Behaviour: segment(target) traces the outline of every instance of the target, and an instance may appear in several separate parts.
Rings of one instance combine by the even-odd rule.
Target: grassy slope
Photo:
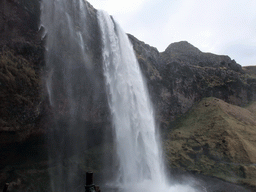
[[[243,67],[243,70],[250,75],[251,75],[252,78],[256,78],[256,66],[246,66],[248,67]]]
[[[169,134],[169,138],[165,142],[166,158],[170,167],[176,167],[204,174],[218,177],[231,182],[256,186],[256,102],[253,103],[246,108],[242,108],[237,106],[231,105],[221,100],[214,98],[206,98],[199,103],[187,114],[183,117],[179,119],[176,125]]]

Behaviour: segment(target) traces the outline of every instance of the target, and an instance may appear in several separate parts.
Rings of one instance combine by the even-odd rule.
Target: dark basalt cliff
[[[187,42],[180,42],[171,44],[163,53],[159,53],[155,48],[141,42],[129,34],[130,39],[133,44],[139,62],[148,82],[149,90],[158,113],[159,120],[166,126],[178,116],[182,115],[191,108],[194,103],[205,97],[214,97],[219,98],[229,103],[241,106],[246,104],[250,101],[256,100],[256,88],[255,77],[249,73],[233,60],[226,56],[215,55],[210,53],[204,53]]]
[[[45,65],[45,58],[44,39],[42,39],[43,27],[39,31],[40,15],[40,0],[2,0],[0,4],[0,106],[0,145],[1,149],[0,156],[1,170],[7,170],[8,174],[3,171],[0,175],[0,182],[17,178],[21,172],[14,173],[13,168],[6,168],[7,165],[15,165],[26,162],[46,160],[45,143],[45,135],[49,131],[53,115],[61,119],[65,119],[66,107],[66,101],[64,96],[60,98],[59,108],[51,109],[45,85],[46,80],[49,74]],[[187,42],[172,43],[162,54],[158,50],[138,40],[133,35],[128,35],[133,46],[141,68],[147,82],[150,95],[156,111],[156,116],[161,129],[165,133],[169,132],[173,126],[174,120],[186,113],[196,103],[200,101],[205,97],[215,97],[235,105],[243,106],[252,101],[256,101],[256,80],[255,67],[243,68],[227,56],[221,56],[202,52]],[[86,100],[88,103],[85,116],[87,120],[83,122],[100,140],[104,137],[102,129],[110,129],[110,116],[108,108],[101,65],[101,51],[100,36],[95,9],[88,2],[88,27],[95,32],[88,36],[88,45],[91,51],[90,58],[95,65],[93,72],[96,81],[93,83],[88,81],[88,96]],[[48,164],[44,164],[44,171]]]
[[[44,38],[45,28],[40,26],[40,0],[33,1],[25,0],[5,0],[0,2],[0,68],[1,114],[3,114],[0,118],[0,133],[2,138],[0,144],[4,145],[9,143],[24,142],[32,135],[43,136],[52,123],[53,116],[59,119],[63,119],[68,118],[64,115],[67,111],[66,104],[66,99],[59,88],[61,84],[57,84],[53,89],[57,89],[60,93],[58,108],[50,108],[48,94],[46,90],[46,80],[52,75],[45,65],[45,50],[44,46],[47,36]],[[91,61],[94,65],[89,73],[85,76],[88,93],[85,99],[87,109],[85,109],[86,114],[84,114],[88,120],[86,124],[90,125],[94,128],[94,124],[100,127],[108,121],[108,106],[105,93],[103,88],[104,84],[101,63],[101,42],[97,20],[96,10],[87,2],[87,13],[88,27],[92,32],[87,34],[86,43],[89,50],[89,56]],[[55,73],[53,78],[58,78],[59,73]]]
[[[168,46],[166,50],[162,53],[161,54],[166,62],[168,63],[177,62],[183,64],[198,66],[205,67],[224,67],[238,72],[242,72],[242,70],[241,66],[227,56],[217,55],[210,53],[204,53],[200,51],[200,50],[189,43],[185,41],[181,41],[181,42],[172,43],[172,44]]]
[[[44,61],[44,50],[40,34],[38,30],[40,11],[38,1],[17,1],[5,0],[0,2],[0,86],[1,113],[0,122],[0,133],[1,137],[0,144],[5,144],[23,141],[36,132],[40,132],[37,126],[39,124],[43,108],[43,103],[41,91],[42,91],[42,82],[40,78]]]

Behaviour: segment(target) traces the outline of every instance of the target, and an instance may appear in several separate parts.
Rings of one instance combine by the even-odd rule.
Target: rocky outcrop
[[[0,2],[0,33],[1,41],[0,43],[1,47],[5,45],[11,45],[16,46],[13,44],[17,44],[28,42],[35,44],[35,40],[41,37],[36,35],[38,30],[40,19],[40,1],[38,0],[33,1],[25,0],[4,0]]]
[[[19,142],[25,140],[29,134],[35,130],[35,126],[38,120],[41,111],[40,107],[41,103],[40,94],[40,80],[39,76],[35,71],[31,63],[27,60],[21,56],[16,55],[16,57],[12,51],[3,51],[0,56],[0,73],[1,91],[0,98],[1,102],[0,107],[1,105],[0,131],[1,137],[0,144],[6,144],[10,143]]]
[[[24,141],[34,134],[35,135],[41,134],[44,131],[38,127],[42,118],[41,112],[44,110],[42,96],[41,92],[42,88],[42,82],[40,78],[42,68],[44,61],[44,51],[43,44],[38,28],[40,12],[39,6],[39,1],[25,1],[5,0],[0,2],[0,69],[0,90],[1,110],[0,125],[0,131],[1,139],[0,144],[7,144]]]
[[[167,64],[168,63],[176,62],[187,65],[191,65],[203,67],[213,67],[218,68],[220,67],[232,70],[238,72],[243,72],[241,66],[234,61],[236,60],[231,60],[230,57],[226,56],[217,55],[210,53],[204,53],[200,51],[200,50],[189,43],[185,41],[180,41],[182,42],[178,42],[170,44],[165,51],[161,54]]]
[[[52,75],[45,64],[45,51],[44,44],[47,36],[44,36],[45,30],[43,26],[40,27],[40,0],[31,1],[27,0],[5,0],[0,2],[0,70],[1,112],[4,115],[0,117],[0,132],[2,139],[0,144],[7,144],[26,141],[31,136],[35,135],[44,137],[47,129],[51,127],[53,122],[53,115],[58,119],[67,120],[67,100],[60,90],[60,96],[58,106],[54,109],[50,107],[46,84],[46,80]],[[87,14],[86,18],[88,27],[92,32],[85,35],[86,43],[88,51],[88,57],[94,65],[89,73],[84,71],[86,80],[87,98],[84,99],[86,108],[84,114],[87,120],[83,124],[91,128],[95,133],[95,127],[101,127],[108,122],[108,106],[105,92],[104,91],[104,79],[101,62],[101,42],[98,25],[96,11],[88,2],[86,2]],[[58,83],[54,89],[61,87],[61,82]]]
[[[45,144],[45,134],[47,129],[46,118],[46,114],[50,111],[47,104],[46,94],[42,94],[44,87],[41,77],[43,73],[44,59],[44,51],[43,42],[41,39],[41,31],[38,31],[40,12],[40,6],[39,1],[17,0],[4,0],[0,2],[0,115],[0,170],[0,190],[3,187],[5,182],[12,182],[9,189],[14,191],[15,185],[18,191],[22,190],[19,185],[21,179],[16,179],[23,177],[21,165],[24,164],[31,167],[31,164],[46,160],[47,156]],[[37,172],[41,172],[32,168],[28,173]],[[17,176],[15,173],[17,170]]]
[[[199,101],[203,98],[212,96],[222,99],[226,102],[241,106],[247,104],[249,101],[256,100],[255,77],[245,72],[241,67],[241,66],[227,56],[221,56],[208,53],[204,53],[187,42],[180,42],[171,44],[163,53],[159,53],[156,49],[145,44],[136,39],[135,37],[129,36],[134,47],[137,57],[142,69],[146,69],[148,70],[143,70],[148,82],[148,86],[158,113],[159,120],[166,129],[169,123],[179,116],[183,114],[191,108],[195,102]]]
[[[256,87],[256,66],[249,66],[247,67],[243,67],[243,69],[245,72],[245,76],[247,77],[248,91],[250,95],[250,97],[253,98],[251,99],[255,101],[256,95],[256,91],[255,93]]]

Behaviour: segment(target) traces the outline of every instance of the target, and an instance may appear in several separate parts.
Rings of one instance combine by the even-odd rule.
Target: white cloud
[[[118,21],[125,31],[132,34],[139,39],[158,48],[161,52],[171,43],[183,40],[186,40],[203,51],[229,55],[238,62],[243,65],[256,64],[256,58],[251,56],[248,60],[248,55],[244,54],[248,51],[247,47],[254,53],[256,42],[256,0],[239,0],[235,1],[231,0],[157,0],[132,0],[128,1],[104,0],[88,0],[92,5],[99,9],[104,9]]]
[[[92,0],[88,1],[96,8],[98,9],[102,9],[108,12],[108,13],[112,15],[121,14],[125,14],[136,11],[136,10],[140,8],[140,6],[146,1],[144,0],[131,0],[127,1],[113,0]]]

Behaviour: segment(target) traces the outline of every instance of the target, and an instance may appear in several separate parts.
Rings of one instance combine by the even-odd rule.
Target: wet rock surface
[[[0,23],[1,27],[0,36],[0,70],[1,74],[0,78],[1,102],[1,114],[3,114],[0,119],[1,125],[0,131],[2,136],[7,138],[0,141],[3,143],[8,143],[20,142],[26,139],[35,129],[40,129],[36,125],[39,121],[40,112],[43,111],[41,95],[42,84],[40,76],[42,67],[44,62],[44,54],[43,42],[38,31],[39,17],[40,16],[39,1],[19,1],[5,0],[0,2]],[[9,134],[13,136],[6,136]]]

